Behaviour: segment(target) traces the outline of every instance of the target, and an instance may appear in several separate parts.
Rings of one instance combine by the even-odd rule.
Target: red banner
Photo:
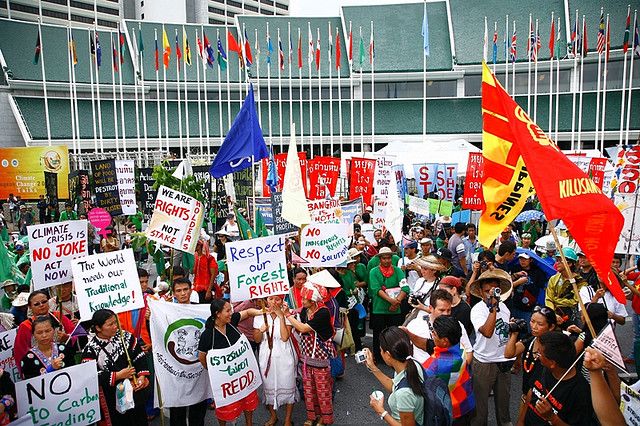
[[[274,155],[274,159],[277,170],[278,179],[277,192],[281,192],[285,173],[286,166],[287,152]],[[306,152],[298,152],[298,157],[299,157],[303,183],[304,183],[305,195],[308,196],[307,179],[307,165]],[[262,174],[263,196],[267,197],[271,195],[271,192],[266,183],[268,171],[268,164],[269,158],[262,159]]]
[[[613,255],[624,221],[623,216],[610,199],[606,197],[594,182],[562,153],[559,149],[528,116],[500,85],[495,76],[491,74],[493,85],[483,84],[483,100],[492,98],[495,103],[493,111],[503,117],[505,124],[516,137],[512,144],[518,148],[542,205],[545,215],[549,219],[562,219],[571,234],[588,259],[601,280],[605,283],[613,295],[622,303],[626,302],[624,294],[611,269]],[[485,64],[482,74],[491,72]]]
[[[352,158],[350,162],[349,179],[349,188],[350,186],[349,198],[352,199],[362,196],[365,204],[370,205],[372,202],[374,175],[376,163],[376,159],[356,158]]]
[[[483,172],[484,162],[483,157],[481,152],[470,152],[468,160],[462,204],[463,209],[482,210],[484,207],[484,199],[482,189]]]
[[[616,174],[617,179],[613,178],[618,181],[611,184],[615,187],[615,192],[619,194],[635,194],[638,189],[638,181],[640,177],[640,145],[636,145],[627,150],[620,149],[616,163]]]
[[[598,158],[591,158],[589,166],[589,175],[593,181],[601,190],[603,189],[605,169],[607,161],[607,158],[602,158],[596,157]]]
[[[307,161],[309,181],[309,188],[308,197],[310,200],[323,199],[327,197],[326,190],[329,192],[329,197],[334,197],[340,173],[340,158],[330,157],[315,157]]]

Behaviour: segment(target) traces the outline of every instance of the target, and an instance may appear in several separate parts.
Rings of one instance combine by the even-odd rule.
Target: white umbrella
[[[551,234],[544,236],[535,241],[535,245],[538,247],[542,248],[543,250],[546,249],[546,246],[549,241],[553,241],[553,237]],[[567,237],[559,236],[558,235],[558,239],[562,247],[567,246],[568,242],[569,244],[569,240]]]

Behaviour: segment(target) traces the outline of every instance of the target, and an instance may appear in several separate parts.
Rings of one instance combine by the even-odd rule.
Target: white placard
[[[0,333],[0,368],[8,373],[14,383],[21,380],[21,378],[18,372],[13,354],[14,345],[17,332],[16,328]]]
[[[95,311],[101,309],[109,309],[117,313],[124,312],[144,307],[143,296],[137,272],[137,267],[132,249],[98,254],[72,260],[72,268],[80,315],[82,321],[90,320]]]
[[[409,195],[408,198],[409,202],[408,203],[408,210],[417,214],[425,216],[429,216],[430,213],[429,208],[429,200]]]
[[[231,301],[235,302],[266,297],[272,295],[287,294],[289,290],[289,283],[287,273],[287,265],[285,253],[285,237],[280,235],[272,236],[225,243],[225,247],[229,280]]]
[[[135,167],[134,160],[115,160],[116,175],[118,184],[118,192],[123,216],[124,215],[135,215],[137,210],[135,182]]]
[[[75,220],[45,224],[27,226],[31,263],[31,269],[33,277],[34,289],[37,290],[72,281],[72,274],[70,262],[75,258],[87,256],[87,220]]]
[[[249,341],[242,333],[240,339],[232,346],[222,349],[212,349],[208,351],[206,358],[210,383],[213,391],[213,398],[217,407],[224,407],[242,399],[257,389],[262,383],[261,375]]]
[[[16,383],[16,398],[19,417],[28,415],[33,425],[70,425],[81,426],[96,423],[101,420],[96,360],[59,370]]]
[[[307,201],[307,206],[311,216],[311,222],[324,223],[338,223],[342,222],[342,210],[340,202],[338,199],[318,199],[320,200]]]
[[[313,223],[302,228],[301,233],[301,257],[309,263],[305,266],[325,267],[338,266],[343,264],[349,259],[347,254],[349,242],[348,233],[349,225],[342,223],[338,224],[328,223]]]

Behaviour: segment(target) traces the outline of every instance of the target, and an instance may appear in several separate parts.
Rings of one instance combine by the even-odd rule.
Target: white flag
[[[209,304],[180,304],[148,299],[149,308],[151,312],[150,327],[151,338],[154,343],[153,353],[156,378],[160,386],[164,407],[182,407],[198,403],[212,397],[212,393],[209,383],[208,376],[198,359],[198,344],[205,325],[206,319],[210,314]],[[156,393],[156,407],[158,406]]]
[[[291,123],[291,135],[286,164],[282,193],[283,203],[281,217],[294,225],[300,227],[304,224],[309,224],[311,219],[307,204],[302,178],[295,136],[295,123]]]
[[[623,371],[626,371],[624,362],[617,339],[613,330],[613,326],[609,323],[592,342],[591,346],[600,351],[606,359]]]
[[[183,178],[193,174],[192,168],[190,162],[187,160],[182,160],[179,164],[176,169],[173,173],[172,176],[178,179],[182,180]]]
[[[397,244],[402,244],[403,209],[402,208],[399,201],[399,197],[397,187],[394,183],[388,186],[388,199],[385,212],[385,219],[384,217],[385,226],[392,236]]]

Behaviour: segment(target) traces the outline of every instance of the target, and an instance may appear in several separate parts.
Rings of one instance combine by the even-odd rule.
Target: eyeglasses
[[[48,301],[43,301],[45,302],[33,302],[32,305],[34,307],[38,307],[42,305],[47,305],[48,303]]]
[[[555,315],[554,311],[549,308],[545,306],[535,306],[533,310],[534,313],[541,313],[541,314],[546,316],[551,314]]]

